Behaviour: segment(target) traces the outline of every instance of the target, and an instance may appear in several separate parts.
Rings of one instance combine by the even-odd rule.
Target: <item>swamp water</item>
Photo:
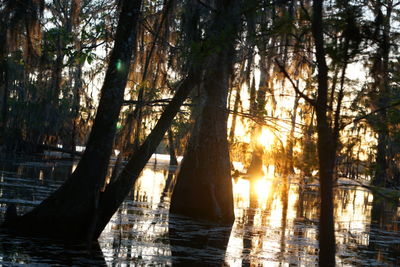
[[[16,266],[26,264],[31,266],[54,265],[71,265],[94,266],[100,265],[119,266],[280,266],[315,266],[317,262],[318,248],[317,236],[318,202],[318,187],[308,186],[300,190],[300,185],[293,182],[283,189],[283,183],[266,179],[253,182],[240,178],[234,180],[234,191],[236,220],[232,228],[211,226],[197,222],[188,221],[168,213],[171,185],[175,174],[173,170],[169,170],[167,164],[158,161],[147,166],[130,194],[110,221],[90,255],[76,248],[39,240],[12,237],[6,234],[0,234],[0,266]],[[354,186],[339,186],[335,193],[335,222],[337,245],[336,259],[338,266],[400,266],[400,235],[398,231],[400,223],[398,204],[375,196],[365,188]],[[19,159],[7,162],[0,162],[0,205],[1,221],[8,203],[15,203],[18,207],[18,213],[22,214],[38,204],[61,184],[72,168],[70,161],[54,160],[41,161]]]

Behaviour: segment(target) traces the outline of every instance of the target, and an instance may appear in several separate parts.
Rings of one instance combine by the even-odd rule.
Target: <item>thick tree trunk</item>
[[[207,220],[219,223],[233,224],[234,218],[232,184],[230,173],[230,164],[227,137],[227,98],[230,74],[233,62],[235,36],[238,25],[237,15],[234,11],[239,4],[235,1],[216,1],[216,6],[219,12],[215,12],[215,16],[207,34],[210,39],[223,46],[218,49],[214,49],[208,58],[203,83],[206,99],[191,135],[184,157],[171,200],[170,212],[185,215],[197,219]]]
[[[101,96],[95,121],[84,153],[75,171],[59,189],[37,207],[30,212],[14,221],[11,228],[19,232],[64,239],[65,240],[92,240],[94,228],[99,210],[99,194],[104,182],[112,149],[116,126],[121,107],[134,46],[136,39],[136,27],[140,12],[141,0],[130,1],[124,0],[122,6],[114,46],[101,92]]]
[[[313,0],[313,7],[312,32],[316,49],[316,56],[318,72],[318,94],[316,104],[317,125],[318,137],[317,145],[318,147],[320,190],[320,194],[321,202],[320,206],[319,239],[319,266],[335,266],[335,239],[334,228],[333,205],[333,174],[336,156],[334,135],[328,121],[327,113],[328,97],[328,69],[325,57],[324,41],[322,25],[323,25],[322,15],[323,11],[323,1],[319,1]]]
[[[233,209],[233,200],[229,156],[226,132],[227,115],[225,109],[226,94],[222,91],[222,95],[215,100],[208,98],[206,105],[197,121],[185,153],[174,191],[172,196],[170,212],[174,213],[178,213],[199,219],[205,219],[217,222],[232,223],[234,218]],[[217,84],[212,85],[208,84],[210,89],[218,91]]]

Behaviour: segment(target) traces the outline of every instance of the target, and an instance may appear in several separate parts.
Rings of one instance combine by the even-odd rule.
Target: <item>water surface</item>
[[[54,244],[48,241],[11,237],[5,234],[0,234],[0,263],[4,265],[96,265],[123,266],[170,266],[174,265],[189,266],[219,266],[313,266],[317,264],[318,246],[318,187],[314,185],[300,185],[295,179],[275,178],[271,176],[256,180],[241,178],[233,179],[236,220],[232,228],[218,226],[187,220],[181,217],[168,214],[171,190],[175,176],[175,169],[169,170],[167,162],[157,161],[148,165],[127,198],[105,229],[99,239],[98,247],[94,247],[90,255],[77,247],[67,247],[61,244]],[[338,186],[335,192],[335,222],[337,245],[336,259],[339,266],[400,266],[400,236],[398,232],[400,211],[397,204],[375,196],[365,188],[354,186]],[[3,217],[7,203],[16,203],[21,215],[35,206],[59,186],[73,168],[74,164],[70,160],[15,159],[4,161],[0,164],[0,210]]]

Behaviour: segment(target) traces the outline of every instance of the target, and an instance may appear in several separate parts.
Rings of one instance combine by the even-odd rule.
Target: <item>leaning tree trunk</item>
[[[162,114],[156,125],[139,149],[135,151],[125,167],[114,182],[113,180],[100,195],[100,211],[96,225],[93,240],[97,239],[113,215],[117,210],[130,191],[135,182],[150,158],[155,151],[171,124],[173,119],[179,110],[181,106],[192,90],[199,82],[199,77],[197,71],[191,70],[188,75],[178,86],[178,90],[173,98]]]
[[[206,98],[192,132],[184,157],[171,200],[170,212],[182,214],[197,219],[203,219],[220,223],[229,224],[233,223],[234,218],[232,184],[230,173],[230,164],[227,137],[227,98],[230,74],[233,62],[235,36],[238,25],[237,15],[234,10],[239,6],[237,0],[228,0],[226,1],[216,1],[217,12],[210,26],[208,37],[221,47],[214,49],[210,54],[205,70],[203,85]]]
[[[84,240],[89,241],[93,239],[94,228],[99,210],[99,198],[100,190],[104,184],[116,129],[116,124],[119,116],[134,46],[136,39],[136,27],[140,12],[141,0],[125,0],[122,4],[113,51],[112,51],[101,94],[98,110],[85,151],[75,171],[59,189],[37,207],[30,212],[21,217],[15,218],[10,227],[19,232],[64,239],[65,240]]]

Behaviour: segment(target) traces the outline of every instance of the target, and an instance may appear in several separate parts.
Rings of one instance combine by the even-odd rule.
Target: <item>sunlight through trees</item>
[[[319,265],[334,267],[336,260],[335,220],[337,189],[343,181],[349,181],[375,193],[397,195],[400,188],[400,63],[398,55],[400,1],[388,0],[360,1],[327,0],[323,1],[301,0],[273,1],[267,0],[155,0],[125,0],[115,1],[93,0],[37,0],[25,1],[3,0],[0,4],[0,152],[5,155],[35,155],[44,159],[65,157],[79,162],[65,183],[39,205],[25,214],[17,214],[15,205],[8,206],[3,227],[16,233],[83,242],[89,246],[97,239],[129,194],[149,160],[157,161],[155,154],[169,155],[170,169],[176,170],[176,177],[171,174],[165,184],[171,194],[170,213],[224,225],[232,226],[237,218],[234,194],[242,195],[249,194],[249,207],[266,207],[272,203],[272,192],[280,191],[283,210],[289,205],[291,185],[296,184],[301,190],[316,185],[319,190],[318,215]]]

